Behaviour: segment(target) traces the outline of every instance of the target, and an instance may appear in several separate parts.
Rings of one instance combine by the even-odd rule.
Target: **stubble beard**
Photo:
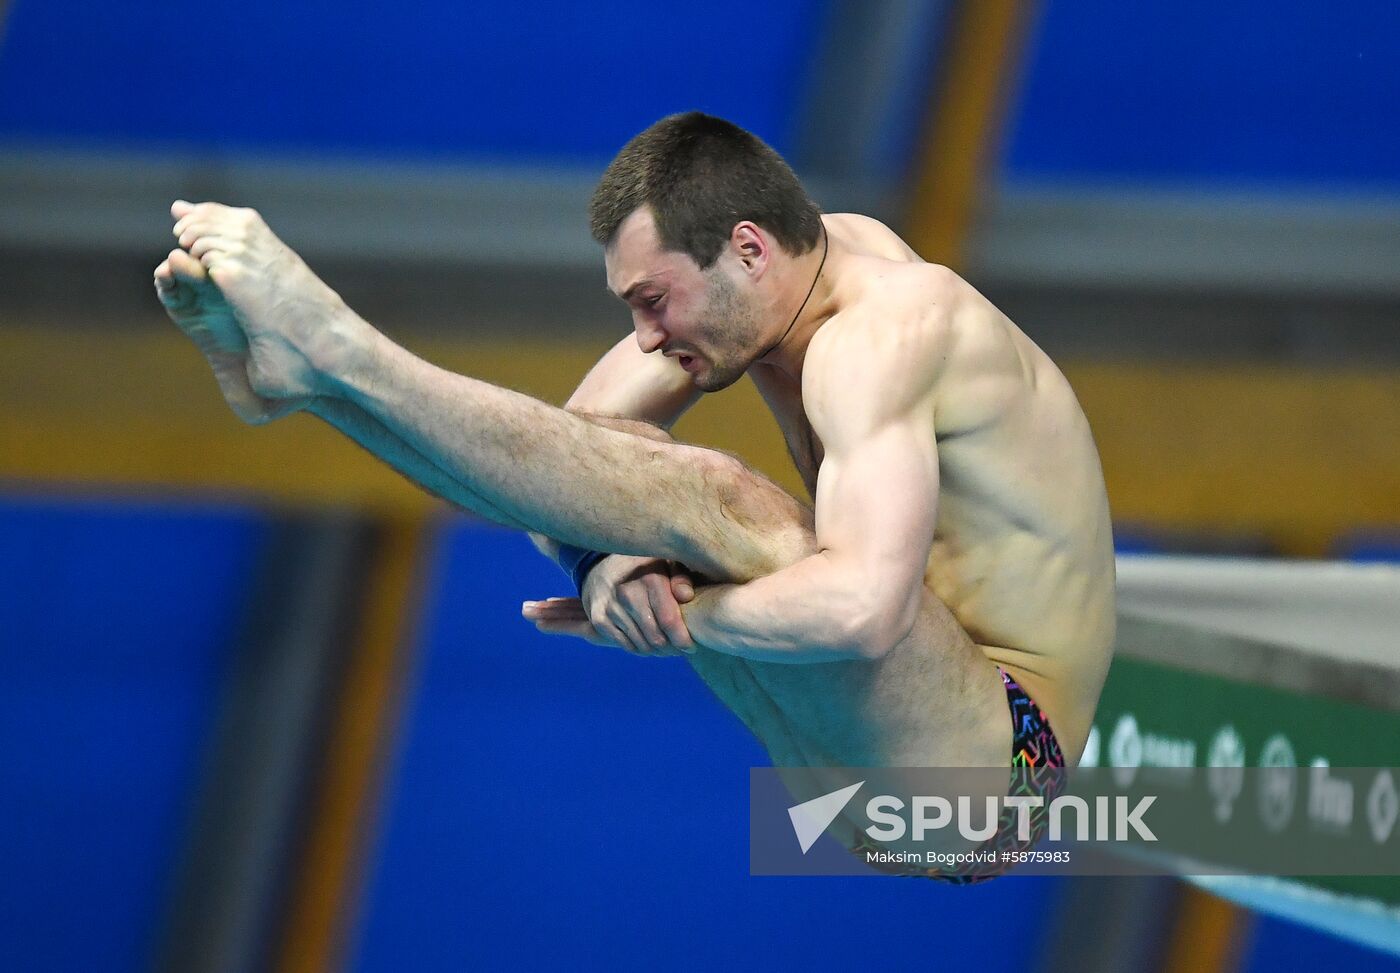
[[[695,378],[695,385],[706,393],[719,391],[737,382],[759,357],[752,346],[760,331],[760,322],[752,306],[744,300],[726,274],[717,267],[712,272],[705,314],[706,325],[705,336],[714,356],[705,355],[710,367],[706,373]]]

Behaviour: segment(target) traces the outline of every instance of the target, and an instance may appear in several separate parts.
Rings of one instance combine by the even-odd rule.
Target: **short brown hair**
[[[736,223],[749,220],[771,233],[781,246],[794,256],[814,249],[821,235],[820,212],[783,158],[754,134],[722,119],[695,111],[665,117],[631,139],[607,167],[589,203],[590,228],[594,239],[606,247],[613,240],[622,222],[642,205],[651,207],[663,248],[688,254],[702,269],[711,266],[720,255]]]

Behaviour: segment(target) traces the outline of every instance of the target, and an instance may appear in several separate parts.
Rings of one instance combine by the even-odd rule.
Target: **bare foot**
[[[217,287],[210,281],[203,265],[183,250],[176,249],[155,269],[155,284],[158,296],[171,319],[195,344],[209,363],[225,400],[239,418],[251,424],[263,424],[305,408],[311,401],[309,397],[281,398],[266,397],[254,391],[248,375],[249,351],[247,340],[232,310]]]
[[[203,267],[247,341],[247,376],[253,393],[268,399],[300,399],[334,390],[330,376],[352,350],[353,339],[371,328],[351,313],[339,296],[308,268],[298,255],[277,238],[255,211],[209,202],[194,204],[178,200],[170,210],[176,221],[173,231],[181,247]]]

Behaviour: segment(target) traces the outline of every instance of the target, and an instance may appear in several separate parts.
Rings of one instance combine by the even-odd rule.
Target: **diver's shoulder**
[[[854,253],[902,263],[921,263],[922,259],[896,232],[878,219],[855,213],[823,214],[823,221],[829,235],[847,249]]]
[[[945,325],[970,298],[970,288],[956,272],[940,264],[895,262],[873,257],[860,257],[854,261],[853,285],[849,291],[852,298],[844,310],[850,319],[875,318],[885,327],[929,328]]]
[[[953,338],[952,317],[940,302],[930,300],[928,288],[920,283],[919,275],[906,274],[902,268],[886,267],[863,282],[854,298],[850,300],[818,330],[809,347],[809,355],[840,360],[869,357],[912,366],[946,357],[947,343]]]

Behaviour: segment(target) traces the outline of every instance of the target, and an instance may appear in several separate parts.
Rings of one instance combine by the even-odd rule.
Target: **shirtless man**
[[[857,215],[821,215],[782,160],[754,136],[719,119],[694,113],[665,118],[630,141],[604,174],[590,207],[593,234],[604,245],[608,287],[631,308],[635,332],[599,361],[563,410],[417,360],[357,316],[250,210],[177,202],[172,208],[179,246],[156,270],[157,291],[172,319],[200,345],[233,411],[254,424],[309,409],[441,497],[503,524],[536,533],[541,548],[576,561],[581,551],[613,552],[588,573],[579,598],[526,603],[525,614],[545,631],[578,634],[644,654],[684,652],[697,673],[761,740],[777,766],[1004,767],[1028,756],[1007,708],[1028,705],[1048,722],[1031,761],[1076,760],[1083,747],[1110,659],[1114,630],[1114,565],[1106,495],[1091,432],[1066,380],[1044,353],[981,295],[949,269],[924,262],[884,225]],[[815,510],[724,453],[674,442],[665,431],[701,394],[730,384],[749,373],[780,424]]]

